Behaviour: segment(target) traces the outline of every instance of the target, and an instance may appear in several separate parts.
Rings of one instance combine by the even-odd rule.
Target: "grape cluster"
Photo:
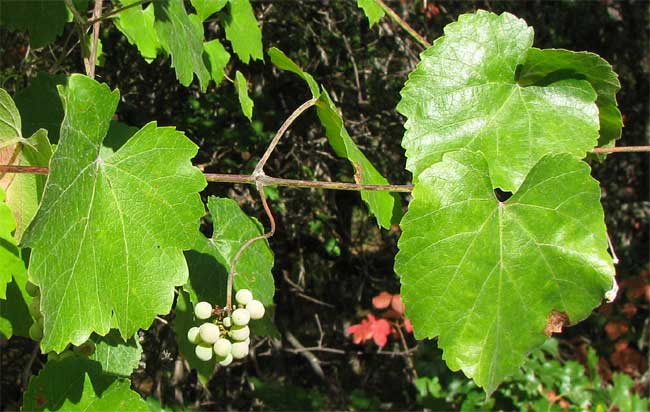
[[[196,344],[195,351],[197,357],[204,361],[209,361],[216,355],[217,362],[223,366],[227,366],[235,359],[245,358],[249,354],[250,336],[250,330],[248,324],[251,319],[260,319],[264,316],[265,308],[261,302],[254,299],[251,291],[247,289],[240,289],[234,297],[239,306],[228,316],[218,313],[215,319],[189,329],[186,336],[191,343]],[[209,320],[214,314],[212,304],[202,301],[195,306],[194,311],[196,318],[203,320]]]

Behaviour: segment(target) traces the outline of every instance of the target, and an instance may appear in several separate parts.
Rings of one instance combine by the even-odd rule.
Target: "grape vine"
[[[379,226],[387,230],[397,221],[402,231],[394,266],[402,284],[401,295],[389,295],[398,314],[394,323],[371,316],[349,329],[358,343],[372,338],[381,348],[392,330],[413,332],[418,339],[437,337],[449,368],[463,371],[489,394],[524,363],[529,353],[542,345],[546,337],[584,319],[605,299],[614,299],[617,287],[598,186],[585,159],[619,152],[650,151],[649,147],[614,147],[624,125],[615,99],[620,86],[611,65],[593,53],[533,48],[533,29],[516,16],[480,11],[458,17],[432,45],[381,0],[358,0],[371,25],[387,14],[427,49],[403,88],[397,109],[406,119],[403,146],[413,183],[392,186],[353,141],[328,90],[278,48],[267,49],[270,63],[303,79],[312,97],[290,114],[274,136],[250,175],[205,174],[190,162],[198,148],[182,132],[150,122],[138,130],[112,121],[120,99],[119,91],[94,79],[101,52],[100,25],[110,20],[147,61],[167,54],[179,82],[187,87],[196,79],[202,92],[212,82],[230,81],[245,117],[252,122],[254,102],[249,96],[247,78],[238,70],[231,80],[226,69],[232,57],[220,39],[205,39],[204,24],[215,15],[224,22],[225,39],[242,64],[264,59],[262,33],[249,0],[191,0],[136,1],[116,0],[107,13],[97,0],[88,19],[84,2],[56,0],[45,11],[24,0],[5,4],[0,23],[11,30],[27,30],[34,48],[53,42],[70,20],[77,26],[86,75],[75,73],[63,79],[39,79],[57,85],[61,109],[39,123],[32,120],[21,99],[0,88],[0,266],[1,334],[30,336],[49,357],[45,368],[29,382],[22,407],[31,410],[65,410],[72,407],[63,387],[49,383],[75,376],[84,384],[78,407],[96,402],[107,410],[146,410],[146,406],[130,388],[128,378],[143,352],[135,337],[139,329],[148,329],[157,316],[175,311],[174,327],[181,353],[206,383],[216,365],[222,368],[247,357],[255,336],[278,334],[272,322],[274,283],[272,274],[273,254],[267,242],[277,228],[263,188],[275,186],[358,191]],[[356,183],[294,180],[268,176],[263,168],[294,119],[314,108],[333,151],[351,164]],[[270,225],[268,233],[231,199],[208,197],[207,209],[214,231],[210,238],[198,230],[206,211],[199,194],[209,182],[255,184]],[[412,193],[412,199],[403,218],[398,193]],[[500,191],[512,195],[505,200],[494,194]]]

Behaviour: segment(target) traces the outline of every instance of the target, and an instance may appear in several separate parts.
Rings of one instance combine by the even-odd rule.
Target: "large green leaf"
[[[215,39],[204,43],[204,48],[206,64],[212,78],[218,86],[225,77],[224,71],[230,59],[230,54],[223,46],[219,40]]]
[[[48,361],[38,375],[32,378],[23,397],[23,410],[28,411],[111,411],[148,412],[148,408],[146,403],[139,394],[130,389],[130,381],[126,379],[118,379],[110,375],[103,374],[98,364],[88,359],[74,355],[62,359]]]
[[[187,267],[181,250],[192,247],[192,238],[204,209],[198,193],[206,184],[201,172],[192,166],[190,160],[196,153],[197,147],[181,133],[171,128],[158,128],[155,123],[147,124],[113,154],[102,156],[101,147],[119,99],[119,93],[87,77],[75,74],[71,76],[67,88],[60,89],[65,111],[59,145],[50,163],[50,171],[40,209],[23,237],[23,243],[32,248],[30,267],[31,280],[41,287],[41,311],[44,317],[44,337],[41,344],[44,351],[61,351],[68,343],[81,344],[94,331],[101,335],[107,334],[112,326],[118,328],[123,338],[131,337],[138,328],[147,328],[157,314],[169,312],[174,294],[174,286],[183,284],[187,278]]]
[[[355,171],[355,182],[363,184],[369,184],[384,185],[389,183],[360,150],[347,132],[341,115],[324,88],[320,91],[316,82],[310,74],[305,72],[294,62],[280,50],[272,47],[268,52],[270,59],[278,68],[295,73],[307,83],[313,97],[318,98],[316,105],[318,117],[325,128],[328,140],[338,156],[349,160]],[[361,191],[361,196],[368,206],[371,213],[375,215],[379,224],[385,228],[389,228],[393,219],[398,220],[401,214],[399,198],[393,193],[377,191]]]
[[[15,103],[19,110],[22,118],[22,136],[29,136],[41,129],[47,130],[48,137],[52,143],[56,143],[59,138],[59,132],[63,116],[63,109],[61,101],[57,91],[57,86],[66,84],[67,77],[63,75],[50,75],[42,72],[37,74],[35,78],[30,81],[28,86],[18,91],[14,97]]]
[[[559,49],[544,49],[530,48],[520,75],[519,84],[545,85],[563,79],[583,79],[589,82],[597,93],[596,104],[599,110],[600,128],[600,137],[597,146],[614,146],[616,140],[620,138],[623,125],[621,114],[617,106],[616,94],[620,89],[620,83],[616,74],[608,62],[596,54],[587,52],[576,52]]]
[[[197,15],[201,21],[204,21],[213,14],[221,10],[228,2],[228,0],[190,0],[197,13]]]
[[[113,330],[107,336],[93,336],[92,339],[95,345],[95,350],[88,358],[95,361],[101,365],[103,372],[126,377],[130,376],[134,369],[138,367],[142,356],[142,348],[136,336],[124,341],[117,331]]]
[[[137,47],[141,55],[147,62],[151,62],[156,58],[158,51],[161,47],[154,24],[155,19],[154,14],[154,5],[150,4],[145,7],[141,5],[134,6],[120,12],[114,20],[116,26],[127,38],[129,42]],[[120,6],[128,6],[141,0],[120,0]]]
[[[225,23],[225,30],[226,38],[231,42],[232,48],[235,53],[242,62],[248,64],[251,58],[254,60],[263,60],[262,33],[249,0],[229,0],[229,4],[230,14]]]
[[[161,45],[171,56],[172,65],[175,69],[177,78],[182,85],[190,86],[195,73],[198,78],[201,90],[205,90],[211,77],[203,59],[203,28],[200,22],[194,22],[187,13],[183,0],[160,0],[153,3],[155,15],[154,25]]]
[[[567,154],[547,156],[534,166],[517,192],[504,203],[496,199],[489,171],[489,163],[482,154],[463,150],[446,154],[442,160],[421,173],[413,192],[413,199],[404,218],[395,269],[401,277],[402,295],[417,338],[439,336],[439,345],[444,351],[443,357],[452,370],[461,369],[490,393],[506,377],[515,372],[530,351],[544,342],[546,335],[560,327],[564,313],[572,324],[584,319],[603,299],[606,292],[613,284],[614,269],[607,248],[607,240],[598,182],[591,178],[588,165]]]
[[[497,15],[483,11],[472,14],[461,15],[458,21],[445,27],[445,34],[421,55],[421,61],[401,92],[402,98],[397,110],[407,117],[406,131],[402,144],[406,150],[407,166],[417,180],[419,174],[432,164],[440,160],[444,153],[464,148],[482,152],[488,160],[493,185],[507,191],[513,191],[521,184],[529,170],[546,154],[569,153],[582,157],[597,144],[599,124],[595,92],[588,81],[571,79],[562,80],[542,86],[522,86],[517,83],[518,67],[524,63],[533,41],[533,30],[523,21],[508,13]]]
[[[5,299],[7,284],[11,282],[13,276],[22,274],[25,270],[21,255],[13,235],[16,227],[16,223],[11,210],[5,202],[5,191],[0,187],[0,299]]]
[[[374,0],[357,0],[357,6],[363,10],[367,18],[368,18],[370,27],[371,27],[381,19],[385,14],[385,12],[381,6]]]
[[[3,1],[0,7],[0,25],[5,26],[11,30],[25,30],[29,32],[30,44],[32,48],[40,48],[54,41],[62,32],[68,16],[64,0],[11,0],[9,1]]]

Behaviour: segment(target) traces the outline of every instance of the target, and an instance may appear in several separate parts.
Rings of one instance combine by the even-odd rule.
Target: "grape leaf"
[[[306,82],[314,98],[318,98],[316,105],[318,117],[325,128],[328,140],[338,156],[349,160],[355,171],[355,179],[358,183],[384,185],[389,183],[360,150],[351,138],[345,128],[342,117],[324,88],[320,91],[316,82],[310,74],[305,72],[294,62],[280,50],[276,48],[271,48],[268,53],[271,60],[278,68],[295,73]],[[375,215],[379,224],[385,228],[390,228],[392,219],[398,220],[401,215],[400,201],[397,195],[388,192],[372,191],[361,191],[361,196],[368,206],[371,213]]]
[[[27,280],[27,275],[26,270],[20,270],[13,273],[13,279],[7,284],[6,293],[6,299],[0,299],[0,335],[7,339],[14,335],[29,337],[29,329],[33,322],[32,317],[29,312],[29,306],[32,301],[32,297],[27,294],[25,287]]]
[[[211,77],[218,86],[224,78],[224,70],[230,60],[230,54],[223,46],[219,40],[215,39],[208,42],[204,43],[204,48],[205,56],[207,61],[206,65],[210,73]]]
[[[263,60],[262,33],[249,0],[229,0],[230,10],[230,14],[225,23],[225,31],[226,37],[231,43],[233,51],[243,63],[248,64],[251,58],[254,60]]]
[[[248,95],[247,83],[246,79],[241,72],[237,71],[236,73],[235,84],[238,94],[239,101],[243,114],[247,117],[249,121],[252,121],[253,108],[254,104],[253,100]]]
[[[29,136],[41,129],[47,130],[48,137],[52,143],[58,142],[60,128],[63,117],[63,109],[61,101],[57,91],[57,85],[63,85],[67,82],[67,77],[63,75],[50,75],[46,73],[40,72],[32,79],[27,87],[18,91],[14,96],[15,104],[19,109],[22,119],[22,136]]]
[[[23,410],[30,411],[116,411],[148,412],[147,405],[137,392],[130,389],[130,381],[102,373],[98,364],[88,359],[76,355],[72,355],[60,360],[49,360],[38,376],[32,377],[23,398]]]
[[[187,13],[183,0],[161,0],[153,2],[155,18],[154,26],[161,45],[171,56],[172,65],[175,69],[177,78],[182,85],[189,86],[193,79],[193,73],[197,76],[202,91],[206,90],[210,78],[210,74],[203,60],[203,29],[201,24],[196,24]]]
[[[587,317],[613,285],[614,269],[607,248],[607,240],[598,182],[591,178],[588,165],[567,154],[545,156],[534,166],[517,192],[505,202],[498,201],[493,190],[488,161],[480,153],[463,150],[446,154],[442,160],[421,173],[413,191],[413,200],[401,224],[403,233],[399,241],[395,269],[401,278],[403,300],[418,339],[438,336],[444,359],[452,370],[461,370],[489,393],[506,377],[514,373],[524,361],[527,354],[544,342],[546,336],[568,321],[573,324]]]
[[[195,9],[200,20],[204,21],[213,14],[223,9],[228,2],[228,0],[191,0],[191,3]]]
[[[13,276],[22,274],[25,270],[19,249],[14,238],[13,233],[16,227],[16,223],[11,210],[5,202],[5,191],[0,187],[0,269],[0,299],[6,299],[6,292],[7,284],[11,282]]]
[[[74,74],[70,78],[67,88],[60,88],[65,114],[61,132],[61,139],[50,163],[50,172],[39,211],[23,236],[23,243],[32,248],[30,267],[31,280],[41,287],[41,311],[44,317],[44,337],[41,343],[43,351],[61,351],[68,343],[81,344],[94,331],[101,335],[107,334],[112,326],[118,328],[123,338],[131,337],[138,328],[147,328],[156,314],[168,312],[172,304],[175,286],[183,284],[187,278],[187,267],[181,251],[192,247],[192,237],[204,212],[198,193],[206,184],[201,172],[192,166],[190,160],[196,153],[197,147],[181,133],[171,128],[160,128],[153,122],[146,125],[115,153],[101,157],[101,146],[119,100],[119,93],[85,76]]]
[[[372,27],[376,23],[383,17],[385,16],[385,12],[381,6],[374,0],[357,0],[357,6],[363,10],[367,18],[368,18],[370,27]]]
[[[497,15],[482,10],[474,14],[461,15],[457,22],[445,26],[444,35],[421,55],[421,61],[412,73],[401,92],[402,98],[396,109],[407,118],[402,146],[406,149],[407,167],[413,174],[416,182],[420,173],[432,164],[440,160],[444,153],[464,148],[482,152],[488,160],[493,185],[506,191],[515,190],[538,160],[546,154],[569,153],[581,157],[596,145],[598,137],[598,109],[595,104],[596,93],[587,81],[568,79],[541,86],[523,87],[517,83],[518,67],[524,63],[533,41],[533,30],[523,21],[508,13]]]
[[[89,359],[98,362],[104,372],[120,376],[128,377],[139,365],[142,354],[142,348],[136,336],[130,338],[125,342],[115,330],[112,330],[107,336],[93,336],[92,340],[95,344],[95,350],[93,354],[89,356]]]
[[[263,227],[257,220],[250,217],[243,212],[234,200],[227,198],[221,198],[210,196],[207,201],[214,229],[211,239],[198,233],[193,250],[186,252],[189,270],[189,279],[183,288],[189,293],[192,302],[206,301],[224,307],[226,302],[226,283],[231,261],[241,246],[248,240],[263,233]],[[260,240],[251,245],[242,255],[237,265],[237,272],[234,278],[234,286],[236,290],[246,288],[251,290],[255,298],[267,306],[272,305],[275,288],[272,272],[274,261],[272,252],[265,240]]]
[[[598,147],[613,147],[616,140],[620,138],[623,125],[621,114],[617,106],[616,95],[621,86],[617,76],[608,62],[596,54],[587,52],[576,52],[559,49],[543,49],[531,48],[528,53],[520,75],[519,83],[526,85],[545,85],[561,79],[583,79],[589,82],[595,90],[597,94],[596,104],[599,110],[600,136],[598,143]]]
[[[150,4],[145,7],[141,5],[134,6],[124,10],[119,13],[114,20],[116,26],[127,38],[130,43],[136,46],[144,59],[149,63],[155,59],[161,46],[154,24],[155,19],[154,12],[154,5]],[[141,0],[120,0],[120,5],[123,7],[139,2]]]
[[[34,48],[39,48],[47,45],[53,42],[58,36],[62,34],[68,15],[65,4],[63,0],[14,0],[10,1],[3,1],[0,14],[0,25],[5,26],[10,30],[26,30],[29,34],[30,45]]]

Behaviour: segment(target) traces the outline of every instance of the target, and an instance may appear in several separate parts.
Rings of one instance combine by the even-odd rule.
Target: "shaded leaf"
[[[357,0],[357,6],[363,10],[365,15],[368,19],[370,27],[372,27],[376,23],[384,16],[385,16],[385,12],[381,6],[374,0]]]
[[[10,283],[14,275],[23,275],[25,268],[19,250],[13,235],[16,225],[14,218],[10,209],[5,202],[5,192],[0,187],[0,299],[6,299],[6,292],[7,284]]]
[[[103,335],[116,326],[124,338],[130,337],[138,328],[147,328],[157,314],[168,312],[172,303],[175,286],[183,284],[187,278],[187,267],[181,251],[191,247],[193,234],[204,211],[198,192],[206,185],[202,173],[190,164],[198,148],[181,133],[171,128],[158,128],[155,123],[147,124],[116,152],[102,158],[101,148],[119,99],[119,93],[87,77],[75,74],[70,77],[68,87],[60,89],[65,111],[60,142],[50,164],[50,171],[41,206],[36,216],[23,236],[23,242],[32,249],[30,264],[30,279],[41,288],[41,311],[44,317],[44,337],[41,343],[43,351],[61,351],[69,342],[78,345],[87,340],[93,331]]]
[[[27,274],[25,269],[14,272],[11,282],[7,284],[6,293],[6,299],[0,299],[0,335],[7,339],[14,335],[29,337],[29,329],[33,322],[33,320],[29,312],[29,305],[33,298],[27,294],[25,287],[27,280]]]
[[[242,62],[248,64],[251,58],[254,60],[263,60],[262,33],[249,0],[229,0],[229,5],[230,15],[225,24],[225,31],[226,37],[231,43],[234,52]]]
[[[238,94],[239,101],[243,114],[247,117],[249,121],[252,121],[252,118],[254,102],[250,98],[248,94],[247,83],[246,79],[241,72],[237,71],[236,73],[235,84]]]
[[[47,45],[53,42],[57,37],[63,33],[64,26],[68,18],[67,10],[63,0],[13,0],[2,2],[2,10],[0,13],[0,25],[4,26],[13,31],[18,30],[29,32],[30,45],[34,48],[39,48]]]
[[[155,19],[154,14],[154,4],[152,3],[144,7],[141,5],[134,6],[120,12],[114,20],[116,26],[127,38],[130,43],[136,46],[144,59],[149,63],[155,59],[161,46],[154,24]],[[141,0],[120,0],[119,4],[123,7],[139,2]]]
[[[19,110],[22,118],[22,136],[29,136],[41,129],[46,129],[48,137],[52,143],[58,142],[61,124],[63,117],[63,107],[57,91],[57,85],[63,85],[67,82],[67,77],[63,75],[50,75],[46,73],[40,72],[30,82],[27,87],[18,91],[14,97],[15,103]]]
[[[517,192],[505,202],[498,201],[494,193],[488,163],[480,153],[462,151],[446,154],[442,160],[421,173],[413,192],[414,198],[401,224],[403,232],[394,269],[401,276],[402,296],[418,339],[438,337],[444,359],[452,370],[461,370],[489,393],[506,377],[514,373],[532,350],[543,344],[547,337],[544,332],[553,311],[563,312],[573,324],[582,320],[603,300],[605,293],[613,284],[614,269],[607,248],[607,241],[598,183],[590,177],[588,165],[568,155],[545,156],[530,172]]]
[[[203,61],[203,29],[201,24],[195,24],[187,13],[183,0],[160,0],[153,3],[155,16],[154,26],[160,42],[165,51],[171,55],[171,64],[175,69],[177,78],[182,85],[190,86],[195,73],[198,78],[201,90],[206,90],[210,78],[210,74]]]
[[[597,144],[599,123],[595,92],[588,81],[566,79],[542,86],[522,86],[517,83],[518,66],[524,64],[533,41],[533,30],[522,20],[508,13],[498,15],[482,11],[476,13],[461,15],[457,22],[446,26],[444,35],[422,54],[420,62],[402,90],[398,111],[407,117],[406,130],[402,144],[406,150],[407,167],[414,175],[415,182],[421,172],[442,158],[444,153],[464,148],[482,152],[488,160],[493,187],[513,192],[521,183],[530,169],[546,154],[567,153],[582,157]]]
[[[564,79],[583,79],[589,82],[597,93],[596,104],[599,110],[600,130],[600,136],[598,142],[598,147],[613,147],[616,140],[620,138],[623,125],[621,114],[617,106],[616,95],[621,86],[617,76],[608,62],[596,54],[587,52],[576,52],[559,49],[544,49],[530,48],[520,74],[519,83],[525,85],[530,84],[543,85]]]
[[[74,355],[62,359],[48,361],[38,375],[31,378],[28,388],[23,397],[23,410],[32,411],[115,411],[148,412],[148,408],[145,402],[138,393],[130,389],[130,381],[126,379],[121,379],[102,373],[98,364],[88,359]]]
[[[107,336],[93,336],[92,340],[95,344],[95,350],[93,354],[88,358],[95,361],[101,365],[103,372],[121,376],[128,377],[139,365],[142,354],[142,348],[136,336],[124,341],[116,330],[112,330]]]

